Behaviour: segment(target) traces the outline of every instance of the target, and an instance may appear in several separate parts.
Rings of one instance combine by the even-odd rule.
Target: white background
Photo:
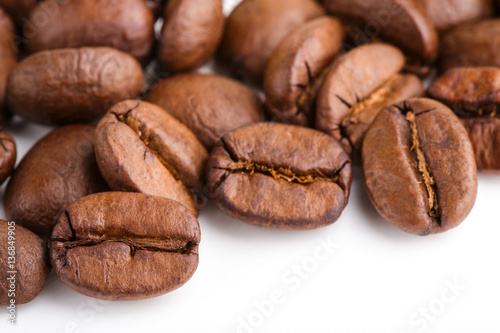
[[[18,323],[15,327],[7,325],[7,316],[0,318],[0,332],[221,332],[340,332],[398,333],[403,332],[500,332],[500,272],[499,268],[500,246],[500,176],[480,175],[477,203],[469,217],[461,226],[444,234],[421,237],[404,233],[384,222],[374,209],[364,189],[361,171],[356,167],[350,201],[340,220],[330,227],[314,231],[300,232],[272,230],[252,226],[233,220],[213,206],[201,212],[199,219],[202,231],[199,267],[194,277],[182,288],[167,295],[150,300],[131,302],[102,302],[80,295],[62,283],[52,272],[43,291],[34,301],[18,308]],[[16,137],[20,159],[34,142],[50,130],[46,127],[16,123],[6,129]],[[320,246],[333,243],[330,253]],[[275,304],[269,305],[276,294],[281,295]],[[226,12],[232,6],[226,2]],[[3,201],[4,185],[0,193]]]

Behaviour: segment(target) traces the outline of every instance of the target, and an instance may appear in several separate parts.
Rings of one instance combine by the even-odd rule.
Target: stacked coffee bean
[[[495,19],[493,0],[456,1],[330,0],[243,0],[225,20],[221,0],[74,0],[16,1],[0,0],[0,104],[3,124],[8,128],[12,113],[22,120],[58,127],[37,142],[13,171],[16,158],[15,140],[1,129],[0,182],[11,176],[3,199],[7,219],[15,222],[19,303],[30,302],[42,289],[51,265],[58,277],[83,295],[109,300],[134,300],[162,295],[185,284],[197,269],[200,232],[197,216],[210,199],[231,217],[262,227],[303,230],[325,227],[338,220],[349,199],[353,166],[362,168],[367,192],[384,219],[406,232],[423,235],[447,231],[463,222],[474,206],[477,190],[477,170],[500,173],[500,19]],[[2,266],[6,265],[9,252],[7,244],[15,223],[1,220],[0,225]],[[219,76],[194,72],[214,57]],[[1,305],[8,303],[5,267],[0,271]],[[144,83],[165,73],[170,75],[151,86]],[[422,79],[431,80],[439,73],[426,94]],[[157,70],[146,77],[145,67]],[[258,93],[261,88],[266,98],[262,101]]]

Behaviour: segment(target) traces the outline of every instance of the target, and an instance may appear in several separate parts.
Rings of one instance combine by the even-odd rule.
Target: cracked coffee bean
[[[4,220],[0,220],[0,261],[2,269],[0,271],[0,306],[5,306],[10,305],[10,300],[15,298],[15,304],[18,305],[29,303],[38,295],[44,286],[50,271],[49,257],[46,245],[42,239],[32,232],[12,222],[8,222]],[[15,247],[15,262],[11,268],[8,258],[12,256],[13,251],[9,247]],[[15,288],[11,288],[11,275],[8,271],[16,271],[15,278]],[[15,295],[12,295],[12,289],[15,289]]]
[[[138,193],[109,192],[87,196],[77,201],[69,206],[59,220],[51,236],[50,255],[53,268],[61,280],[76,291],[90,297],[106,300],[138,300],[159,296],[175,290],[185,284],[195,272],[198,265],[198,247],[200,240],[200,231],[198,222],[193,214],[183,205],[172,200]]]
[[[223,37],[216,59],[221,69],[227,69],[229,73],[237,78],[261,86],[267,64],[274,50],[281,41],[285,37],[294,29],[309,20],[325,15],[324,9],[314,0],[244,0],[232,11],[227,20]]]
[[[460,26],[450,31],[443,35],[440,46],[440,50],[439,69],[443,73],[452,68],[459,67],[478,67],[489,66],[500,67],[500,19],[491,19],[474,23],[466,24]]]
[[[1,17],[0,26],[0,125],[4,123],[10,117],[7,109],[6,96],[7,84],[9,75],[18,62],[18,54],[13,37],[15,29],[14,25],[10,17],[6,15],[0,6],[0,19]]]
[[[340,216],[348,201],[352,176],[351,162],[339,143],[333,138],[318,131],[302,127],[275,123],[262,123],[239,129],[224,136],[211,153],[207,167],[207,186],[211,197],[218,206],[229,215],[247,223],[271,228],[305,230],[323,227],[334,223]]]
[[[12,172],[14,168],[17,156],[17,151],[15,142],[13,137],[6,133],[2,127],[0,127],[0,180],[0,186]]]
[[[164,197],[178,201],[197,214],[196,202],[199,206],[203,201],[203,178],[205,165],[208,158],[208,152],[189,129],[158,106],[145,102],[134,100],[129,100],[117,104],[111,108],[107,114],[99,123],[95,134],[96,156],[99,167],[104,177],[112,189],[116,191],[137,192]]]
[[[8,184],[4,198],[4,207],[7,218],[16,222],[43,237],[49,235],[59,216],[70,203],[84,196],[94,193],[109,190],[99,171],[95,158],[93,140],[95,126],[87,125],[71,125],[54,130],[37,142],[24,157],[14,172]]]
[[[266,105],[269,112],[281,122],[311,127],[314,125],[314,111],[316,96],[329,65],[341,49],[344,33],[341,23],[336,18],[322,17],[304,24],[290,33],[275,50],[268,64],[264,79],[264,90],[266,97]]]
[[[237,81],[217,75],[208,75],[193,73],[185,73],[172,76],[162,81],[154,87],[148,95],[146,100],[161,107],[180,121],[192,131],[206,148],[210,151],[222,136],[238,128],[255,123],[267,121],[262,102],[254,91]]]
[[[385,107],[399,102],[411,97],[420,97],[425,93],[422,83],[416,76],[409,74],[399,74],[404,65],[404,56],[398,49],[388,44],[374,43],[359,47],[338,58],[331,66],[317,97],[316,122],[316,128],[332,136],[339,141],[355,163],[359,162],[362,143],[364,135],[379,112]]]
[[[101,117],[114,104],[125,99],[134,98],[140,94],[144,81],[144,75],[140,64],[132,57],[113,48],[92,48],[70,49],[40,52],[25,59],[13,70],[9,79],[7,88],[8,100],[12,110],[27,120],[48,125],[62,125],[71,123],[88,122]]]
[[[492,67],[483,67],[479,68],[455,68],[448,71],[431,85],[428,92],[431,97],[440,101],[449,106],[460,118],[469,134],[475,153],[478,170],[486,172],[500,173],[500,68]]]
[[[384,219],[402,230],[414,234],[425,235],[443,232],[457,226],[467,217],[475,203],[477,191],[477,175],[473,149],[465,129],[453,112],[444,105],[436,101],[424,98],[415,98],[387,108],[380,112],[365,136],[362,151],[362,165],[366,188],[375,207]]]
[[[69,1],[51,0],[45,0],[33,9],[26,24],[26,46],[29,53],[35,53],[40,51],[67,48],[91,47],[106,46],[118,49],[131,55],[141,62],[146,61],[154,42],[154,15],[143,0],[73,0]],[[39,21],[41,17],[47,19],[41,28]]]
[[[192,70],[206,63],[213,56],[222,37],[225,19],[223,13],[223,7],[222,0],[170,0],[165,8],[164,17],[164,22],[159,43],[158,59],[162,68],[169,72],[180,72]]]

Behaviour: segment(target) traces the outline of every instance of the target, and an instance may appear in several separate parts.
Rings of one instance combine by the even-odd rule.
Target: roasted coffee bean
[[[239,129],[224,136],[211,153],[207,167],[207,186],[212,198],[217,205],[229,215],[250,224],[273,228],[303,230],[319,228],[332,224],[339,218],[348,201],[352,176],[351,162],[339,143],[331,137],[315,130],[297,126],[274,123],[262,123]]]
[[[5,306],[10,305],[11,300],[15,300],[15,305],[25,304],[31,302],[40,292],[44,286],[50,270],[49,258],[46,245],[42,239],[32,232],[12,222],[8,222],[4,220],[0,220],[0,261],[1,265],[0,274],[0,306]],[[10,261],[8,257],[15,257],[15,262]]]
[[[104,177],[112,189],[118,191],[137,192],[164,197],[178,201],[197,214],[195,201],[203,202],[203,175],[208,153],[192,132],[172,116],[156,105],[141,101],[129,100],[117,104],[111,108],[107,114],[99,123],[95,134],[96,154],[98,164]]]
[[[170,0],[165,9],[163,26],[159,46],[158,59],[163,69],[170,72],[180,72],[194,69],[206,63],[213,55],[222,37],[224,26],[224,17],[223,13],[222,0]]]
[[[0,124],[4,123],[8,116],[6,104],[6,93],[8,77],[12,70],[17,65],[18,59],[18,54],[14,39],[14,31],[15,29],[12,21],[9,16],[6,15],[0,7]]]
[[[31,11],[34,9],[37,4],[37,0],[0,0],[0,5],[8,11],[18,23],[23,23],[22,19],[26,19]]]
[[[268,64],[264,79],[264,89],[266,97],[266,106],[270,113],[281,122],[307,126],[314,126],[314,110],[316,95],[328,66],[341,49],[344,33],[341,23],[336,19],[328,17],[322,17],[308,22],[291,32],[280,44],[275,50]]]
[[[404,75],[398,74],[404,64],[404,55],[396,48],[388,44],[374,43],[359,47],[340,57],[333,63],[318,94],[316,114],[316,128],[332,136],[341,142],[345,150],[357,164],[359,162],[362,142],[365,133],[379,112],[385,107],[404,100],[410,97],[422,96],[425,92],[422,84],[418,78],[412,75]]]
[[[15,24],[13,20],[10,16],[4,9],[1,5],[1,0],[0,2],[0,30],[2,34],[11,33],[11,34],[15,34],[16,32],[16,28]]]
[[[495,67],[463,68],[457,67],[448,71],[431,85],[428,92],[430,96],[445,103],[460,117],[470,136],[475,153],[477,167],[481,171],[500,173],[500,68]]]
[[[144,81],[144,74],[140,65],[133,57],[115,49],[103,47],[97,48],[68,49],[40,52],[25,59],[12,71],[7,88],[8,100],[12,110],[27,120],[48,125],[62,125],[71,123],[88,122],[102,116],[114,104],[125,99],[134,98],[140,94]]]
[[[255,92],[237,81],[220,76],[190,73],[172,76],[160,82],[147,96],[147,101],[159,105],[189,128],[198,138],[209,151],[224,134],[246,125],[265,121],[266,118],[261,101]]]
[[[69,1],[51,0],[45,0],[36,7],[31,13],[26,28],[27,50],[31,53],[47,50],[66,48],[75,48],[87,46],[107,46],[116,48],[130,54],[142,62],[146,60],[154,41],[154,15],[143,0],[73,0]],[[40,17],[47,19],[43,27],[38,27]]]
[[[491,17],[494,12],[493,4],[491,0],[470,0],[466,1],[448,0],[425,0],[423,3],[430,18],[436,28],[440,33],[462,24],[480,20]]]
[[[6,133],[2,127],[0,127],[0,186],[12,172],[14,168],[17,156],[16,144],[13,137]]]
[[[491,66],[500,67],[500,19],[491,19],[459,26],[443,35],[440,46],[440,55],[439,66],[442,73],[451,68],[458,67],[472,67]]]
[[[424,98],[411,99],[381,111],[366,134],[362,149],[362,162],[366,188],[374,205],[384,219],[404,231],[415,234],[422,235],[444,232],[459,225],[468,215],[475,203],[477,191],[477,175],[472,146],[464,127],[450,109],[436,101]]]
[[[381,39],[399,47],[408,55],[425,63],[430,63],[435,59],[438,49],[438,35],[420,0],[324,0],[325,6],[329,12],[342,18],[349,28],[351,37],[356,46],[369,42],[373,39]]]
[[[48,235],[59,217],[67,205],[80,198],[89,194],[107,190],[107,186],[99,171],[95,158],[93,144],[94,126],[86,125],[71,125],[54,130],[35,144],[22,160],[9,181],[4,198],[4,207],[8,219],[12,220],[42,236]]]
[[[226,69],[234,76],[257,85],[261,85],[267,64],[274,50],[285,36],[298,26],[307,21],[325,14],[323,8],[314,0],[243,0],[233,11],[227,19],[224,35],[217,56],[219,67]]]
[[[192,277],[198,265],[198,245],[200,241],[200,231],[198,222],[193,214],[180,203],[163,198],[136,193],[108,192],[85,197],[68,206],[55,227],[51,237],[50,255],[54,270],[63,282],[78,292],[88,296],[105,300],[136,300],[160,296],[181,287]]]

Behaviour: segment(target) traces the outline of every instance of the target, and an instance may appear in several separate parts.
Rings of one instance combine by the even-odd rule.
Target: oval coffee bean
[[[172,76],[162,81],[151,90],[146,99],[150,102],[158,105],[179,120],[192,131],[209,151],[224,134],[246,125],[265,121],[266,117],[261,100],[254,91],[237,81],[220,76],[189,73]]]
[[[69,204],[78,199],[89,194],[107,190],[107,186],[99,171],[95,158],[93,144],[94,126],[86,125],[71,125],[54,130],[44,137],[34,145],[22,160],[9,181],[4,198],[4,208],[8,219],[12,220],[42,236],[49,235],[60,214]]]
[[[2,127],[0,127],[0,186],[12,172],[14,168],[17,156],[17,151],[15,142],[13,137],[6,133]]]
[[[75,48],[87,46],[109,46],[130,54],[141,62],[145,61],[152,47],[154,40],[154,17],[144,0],[73,0],[69,1],[51,0],[46,0],[41,3],[31,12],[26,29],[27,49],[29,53],[65,48]],[[43,28],[39,26],[39,20],[44,20]]]
[[[316,95],[328,66],[341,49],[344,33],[341,23],[336,18],[322,17],[308,22],[291,32],[278,46],[271,57],[264,78],[264,87],[267,108],[272,115],[282,122],[306,126],[313,126],[315,113],[313,109]]]
[[[440,52],[439,67],[441,72],[444,72],[451,68],[458,67],[472,67],[491,66],[500,67],[500,19],[491,19],[459,26],[443,35],[440,46]]]
[[[29,121],[50,125],[61,125],[80,122],[88,122],[102,116],[114,104],[125,99],[134,98],[140,94],[144,81],[144,74],[140,65],[133,57],[115,49],[102,47],[95,48],[68,49],[40,52],[25,59],[13,70],[9,79],[7,91],[8,99],[11,109]]]
[[[450,109],[439,102],[423,98],[415,98],[404,102],[381,111],[366,134],[362,148],[363,170],[366,188],[374,205],[384,219],[404,231],[419,235],[425,235],[443,232],[459,225],[469,214],[475,203],[477,191],[477,175],[472,146],[464,127]]]
[[[258,85],[262,84],[263,76],[268,62],[274,50],[285,36],[306,21],[325,15],[324,9],[314,0],[243,0],[232,12],[227,19],[223,38],[217,56],[217,62],[221,68],[226,68],[233,76]]]
[[[359,47],[338,58],[332,65],[318,94],[316,114],[316,128],[332,136],[341,142],[347,153],[351,154],[354,162],[358,163],[364,135],[374,119],[383,108],[411,97],[423,95],[424,89],[419,79],[412,75],[403,75],[397,74],[404,66],[404,56],[398,49],[388,44],[374,43]]]
[[[475,153],[477,166],[480,171],[500,173],[500,68],[494,67],[462,68],[458,67],[449,70],[434,82],[430,87],[428,93],[433,98],[439,100],[450,107],[460,117],[470,136]]]
[[[207,167],[207,186],[212,198],[217,205],[229,215],[247,223],[271,228],[305,230],[323,227],[334,223],[340,216],[348,201],[352,176],[351,162],[339,143],[333,138],[318,131],[302,127],[275,123],[263,123],[242,128],[224,136],[211,153]]]
[[[15,300],[15,305],[19,305],[29,303],[40,293],[46,282],[50,269],[49,258],[45,242],[35,234],[28,230],[12,222],[8,222],[4,220],[0,220],[0,263],[2,263],[2,268],[0,271],[0,306],[5,306],[10,305],[11,300]],[[8,259],[14,254],[15,262],[14,267],[10,267],[11,261]],[[13,280],[10,271],[15,271]],[[15,286],[11,286],[13,281],[15,281]],[[15,296],[10,290],[15,290]],[[9,247],[15,247],[14,251]]]
[[[5,18],[0,23],[0,95],[0,124],[4,123],[9,117],[6,105],[6,95],[7,83],[9,75],[18,62],[18,51],[15,46],[15,42],[13,38],[15,29],[12,21],[8,16],[4,16]],[[1,7],[0,9],[0,16],[1,14]]]
[[[117,104],[111,108],[107,114],[99,123],[95,134],[96,156],[101,172],[112,189],[118,191],[137,192],[164,197],[178,201],[197,214],[195,201],[203,199],[203,174],[208,153],[192,132],[173,117],[157,106],[149,103],[140,101],[129,100]]]
[[[18,23],[23,23],[22,18],[26,19],[31,11],[34,9],[37,4],[37,0],[0,0],[0,5],[8,11]]]
[[[351,38],[356,45],[364,44],[374,38],[380,38],[399,47],[408,55],[417,58],[425,63],[430,63],[435,59],[438,49],[438,35],[421,2],[417,0],[325,0],[325,6],[329,12],[344,19],[348,25],[354,27]]]
[[[56,225],[51,237],[50,255],[54,270],[63,282],[78,292],[88,296],[105,300],[136,300],[155,297],[168,293],[184,285],[194,273],[198,265],[198,245],[200,241],[200,231],[198,222],[193,214],[181,204],[168,199],[136,193],[109,192],[89,196],[79,200],[69,206]]]
[[[178,72],[192,70],[206,63],[213,55],[222,37],[224,26],[224,17],[223,13],[222,0],[170,0],[166,8],[164,15],[164,21],[159,46],[158,59],[163,69],[170,72]]]

